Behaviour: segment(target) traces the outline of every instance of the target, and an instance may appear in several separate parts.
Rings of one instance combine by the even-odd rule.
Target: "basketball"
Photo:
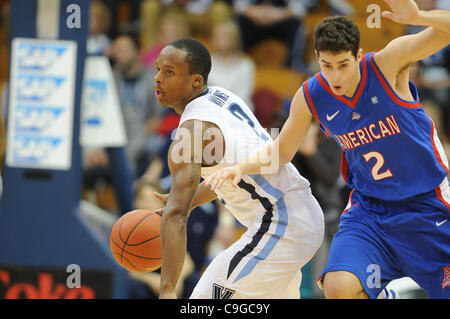
[[[135,272],[150,272],[158,269],[161,265],[161,255],[162,251],[160,237],[160,230],[161,216],[149,210],[133,210],[120,217],[115,223],[112,228],[110,236],[110,249],[116,261],[127,270]]]

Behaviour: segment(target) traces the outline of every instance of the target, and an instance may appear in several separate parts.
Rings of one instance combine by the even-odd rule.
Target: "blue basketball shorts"
[[[347,271],[356,275],[359,279],[364,290],[370,298],[376,298],[390,281],[403,277],[410,277],[426,292],[429,298],[450,298],[450,190],[449,183],[447,177],[442,184],[432,191],[399,202],[383,201],[378,199],[367,197],[356,191],[351,192],[348,208],[341,214],[339,231],[335,234],[330,247],[327,265],[318,280],[320,285],[321,281],[328,271]]]

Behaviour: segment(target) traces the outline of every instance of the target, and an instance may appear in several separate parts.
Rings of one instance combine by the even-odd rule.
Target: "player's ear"
[[[316,58],[319,59],[319,52],[316,50],[314,50]]]
[[[202,75],[198,74],[194,74],[193,76],[192,74],[192,84],[193,88],[197,88],[203,86],[204,80]]]
[[[360,60],[362,57],[363,53],[363,49],[361,47],[358,51],[356,59],[357,61],[361,61]]]

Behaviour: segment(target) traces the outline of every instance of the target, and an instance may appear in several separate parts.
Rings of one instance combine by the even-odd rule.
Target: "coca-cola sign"
[[[17,266],[8,266],[4,267],[0,266],[0,298],[9,299],[92,299],[99,298],[103,299],[112,297],[111,288],[112,275],[109,270],[85,269],[78,267],[39,267]]]

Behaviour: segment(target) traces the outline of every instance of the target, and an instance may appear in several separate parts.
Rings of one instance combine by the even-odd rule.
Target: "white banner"
[[[76,65],[77,43],[73,41],[66,41],[16,38],[12,41],[8,119],[8,128],[6,162],[8,166],[68,170],[71,166],[73,126],[74,96]]]
[[[116,87],[113,76],[110,64],[107,58],[102,56],[87,57],[85,63],[81,115],[80,144],[84,147],[116,147],[125,146],[127,142],[127,138]]]

